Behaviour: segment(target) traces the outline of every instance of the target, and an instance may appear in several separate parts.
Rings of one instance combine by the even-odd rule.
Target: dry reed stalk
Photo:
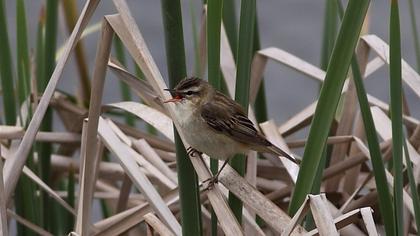
[[[146,140],[142,139],[138,140],[134,140],[133,143],[134,148],[140,153],[151,163],[158,169],[166,176],[170,179],[176,184],[178,182],[177,175],[174,171],[169,168],[152,147],[148,144]]]
[[[419,98],[420,96],[420,82],[420,76],[405,60],[401,60],[402,72],[402,79],[413,91]],[[367,35],[360,38],[366,42],[373,51],[387,64],[389,64],[389,46],[381,39],[375,35]]]
[[[219,177],[219,181],[225,186],[240,199],[243,201],[246,206],[250,208],[254,211],[268,224],[279,233],[281,233],[285,225],[289,224],[290,218],[286,213],[281,210],[274,204],[266,198],[263,194],[258,191],[248,183],[231,168],[230,166],[226,166],[224,170]],[[303,232],[305,232],[303,228],[299,227],[294,232],[294,234],[300,234]]]
[[[9,201],[14,190],[21,170],[22,169],[34,141],[36,135],[54,92],[63,71],[64,66],[69,56],[77,41],[79,40],[81,33],[86,26],[95,9],[99,2],[99,0],[90,0],[86,2],[74,29],[67,42],[62,55],[59,59],[42,97],[35,111],[20,145],[18,149],[13,156],[17,158],[10,158],[10,160],[5,162],[4,169],[5,192],[7,201]]]
[[[64,143],[80,143],[80,134],[68,132],[41,132],[43,131],[36,133],[35,139],[36,141],[41,142]],[[15,139],[20,139],[25,135],[25,131],[20,127],[13,126],[17,129],[12,130],[5,126],[1,126],[2,131],[0,131],[0,139],[6,139],[10,140]]]
[[[332,136],[328,137],[327,142],[327,144],[337,144],[350,142],[353,140],[353,136],[351,135],[346,135],[342,136]],[[300,148],[305,146],[307,140],[305,139],[299,139],[301,140],[297,140],[287,141],[286,144],[291,148]]]
[[[174,144],[170,140],[157,137],[141,131],[125,124],[114,121],[115,124],[125,133],[129,136],[130,136],[136,139],[144,139],[158,152],[175,152],[175,148]],[[174,158],[170,158],[171,161],[175,161],[175,156]]]
[[[274,121],[271,120],[260,124],[260,126],[269,141],[286,152],[291,154],[291,152],[285,141],[281,136]],[[297,178],[299,171],[299,166],[291,161],[282,156],[278,157],[281,161],[282,165],[284,165],[288,174],[289,174],[294,183],[296,183]]]
[[[7,202],[4,190],[3,173],[3,158],[1,154],[2,153],[1,150],[3,149],[0,145],[0,235],[8,235],[8,231],[7,212]]]
[[[257,166],[258,156],[257,152],[253,151],[249,151],[247,155],[247,170],[245,174],[245,180],[252,186],[256,188],[257,184]],[[255,225],[250,225],[251,222],[255,224],[255,219],[256,215],[254,211],[253,211],[247,207],[246,206],[246,210],[248,213],[246,217],[244,211],[244,218],[246,223],[244,226],[244,234],[247,235],[260,235],[256,232],[255,228]]]
[[[174,234],[152,213],[149,213],[143,216],[143,217],[145,221],[149,226],[153,228],[154,231],[160,235],[165,236],[173,236]]]
[[[372,173],[369,173],[365,178],[363,181],[354,191],[341,206],[339,210],[340,214],[342,214],[344,210],[354,199],[359,192],[364,188],[367,183],[372,179],[373,175]]]
[[[96,171],[101,157],[97,154],[102,154],[98,147],[100,146],[97,138],[98,122],[101,111],[101,103],[103,94],[104,82],[106,74],[107,64],[112,44],[112,40],[114,33],[106,18],[102,19],[101,35],[99,44],[97,49],[94,70],[92,80],[92,85],[89,108],[88,120],[86,130],[85,152],[81,153],[83,162],[83,171],[82,186],[81,190],[83,194],[79,200],[78,214],[75,231],[82,236],[89,234],[86,222],[90,222],[91,201],[92,201],[94,183],[97,176]]]
[[[121,212],[127,208],[129,198],[132,185],[132,181],[131,180],[127,174],[125,174],[122,181],[122,185],[121,185],[119,194],[116,206],[116,213],[117,213]]]
[[[117,108],[128,112],[135,115],[149,124],[155,128],[163,134],[167,138],[173,142],[174,140],[174,134],[172,126],[172,120],[168,116],[161,112],[146,105],[139,103],[127,101],[128,102],[123,102],[108,104],[105,106],[108,107]]]
[[[143,216],[148,213],[152,211],[151,205],[147,202],[143,204],[124,211],[120,213],[114,215],[108,218],[95,223],[95,227],[99,230],[96,235],[101,235],[112,236],[124,232],[137,224],[143,220]],[[170,205],[178,201],[179,198],[178,193],[178,189],[171,191],[163,198],[166,204]]]
[[[337,229],[341,229],[340,232],[344,235],[364,235],[364,233],[363,232],[359,230],[355,232],[353,231],[354,232],[349,231],[347,226],[348,226],[353,223],[355,223],[359,220],[359,216],[361,213],[361,209],[356,209],[340,216],[336,217],[333,221],[334,224]],[[318,229],[313,229],[315,230],[310,231],[307,235],[318,235]],[[369,210],[372,211],[370,207],[365,207]],[[377,234],[372,234],[372,236],[375,236],[379,234]]]
[[[122,41],[145,75],[146,78],[159,96],[164,99],[169,99],[169,93],[162,93],[166,86],[158,69],[152,58],[142,37],[132,17],[129,13],[128,7],[124,1],[114,1],[115,4],[120,14],[108,19],[111,24]],[[208,192],[208,196],[215,210],[216,214],[225,220],[220,222],[222,227],[226,234],[242,235],[242,232],[236,219],[228,207],[225,200],[218,190],[217,185],[214,189]],[[210,178],[210,174],[202,162],[195,157],[192,157],[191,160],[200,178],[204,180]],[[169,105],[165,105],[168,109],[170,114],[173,114],[173,106]],[[174,121],[175,125],[179,124],[175,121]],[[184,136],[180,133],[181,138]]]
[[[42,228],[31,222],[18,215],[14,212],[10,210],[7,210],[7,214],[12,218],[16,220],[19,223],[25,226],[33,231],[38,234],[42,236],[53,236],[52,234]]]
[[[114,153],[122,166],[130,177],[135,185],[139,188],[148,200],[151,205],[155,211],[170,228],[176,235],[181,235],[181,228],[179,224],[176,220],[174,216],[170,211],[167,206],[151,183],[143,173],[139,170],[133,155],[134,151],[128,146],[125,143],[121,142],[109,126],[106,121],[101,118],[100,119],[98,132],[101,139],[104,142],[108,149]]]
[[[355,85],[352,74],[349,79],[349,85],[346,92],[341,96],[344,101],[342,107],[343,107],[335,134],[339,136],[344,135],[351,135],[353,129],[353,125],[355,120],[356,112],[358,108],[358,103]],[[360,73],[365,74],[366,67],[368,60],[369,49],[367,45],[363,43],[359,43],[357,47],[357,60],[359,65]],[[349,143],[342,143],[344,144],[335,145],[333,146],[331,155],[330,164],[334,164],[339,162],[343,160],[348,152],[349,147],[350,147]],[[337,191],[341,180],[342,180],[345,175],[336,176],[336,177],[325,182],[325,192],[332,192]]]
[[[352,168],[348,169],[345,173],[343,188],[343,192],[344,191],[349,194],[354,191],[357,183],[357,178],[354,178],[354,176],[359,176],[361,168],[359,165]],[[353,132],[356,137],[358,137],[363,140],[365,139],[364,125],[363,124],[362,118],[360,112],[356,115],[356,117],[354,126],[354,130]],[[353,143],[351,144],[350,145],[349,156],[354,156],[354,155],[358,150],[357,146]]]
[[[339,235],[336,227],[334,223],[333,222],[333,217],[330,212],[326,203],[327,200],[325,194],[315,195],[310,195],[312,194],[308,195],[309,199],[309,203],[314,220],[320,235],[331,235],[331,236],[335,235]]]
[[[119,79],[128,85],[132,89],[133,89],[142,100],[142,102],[159,111],[166,114],[167,112],[163,107],[161,102],[160,102],[159,98],[153,90],[153,89],[147,81],[138,79],[137,77],[131,74],[124,68],[120,65],[113,59],[111,58],[108,63],[108,67],[116,74],[118,79]]]
[[[362,217],[364,224],[369,236],[374,236],[378,235],[376,228],[376,227],[372,214],[373,210],[369,207],[365,207],[360,209],[360,213]]]
[[[75,168],[76,166],[80,166],[80,164],[79,160],[72,158],[59,155],[54,155],[54,153],[51,157],[51,164],[53,169],[58,172],[66,172],[72,169],[74,170],[76,174],[79,173],[80,168]],[[124,171],[120,165],[116,163],[108,162],[100,162],[98,172],[98,177],[101,178],[109,180],[119,180],[123,179]]]
[[[24,167],[22,171],[28,177],[42,189],[50,196],[55,200],[63,207],[73,215],[76,215],[76,212],[74,208],[72,207],[63,199],[52,189],[44,182],[43,182],[41,178],[39,178],[36,174],[32,172],[33,171],[25,166]]]
[[[387,140],[392,140],[392,132],[390,132],[391,128],[391,120],[383,111],[376,107],[372,107],[371,110],[372,114],[375,124],[376,129],[379,135],[382,139]],[[413,163],[415,165],[419,165],[420,163],[420,155],[411,144],[407,139],[407,148],[409,153],[410,159]],[[405,158],[403,162],[405,166]]]

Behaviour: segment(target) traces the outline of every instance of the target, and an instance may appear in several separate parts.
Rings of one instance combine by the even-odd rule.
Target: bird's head
[[[177,84],[173,89],[164,89],[170,92],[173,98],[163,102],[166,103],[172,102],[178,104],[184,104],[189,105],[198,106],[207,102],[211,93],[212,93],[213,89],[206,81],[196,77],[193,77],[184,79]]]

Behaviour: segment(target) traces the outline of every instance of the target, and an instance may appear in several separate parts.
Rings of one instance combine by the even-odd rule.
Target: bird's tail
[[[271,146],[267,146],[267,149],[273,154],[277,155],[282,156],[293,162],[297,164],[300,164],[300,160],[299,160],[295,158],[291,155],[279,148],[274,145],[269,145]]]

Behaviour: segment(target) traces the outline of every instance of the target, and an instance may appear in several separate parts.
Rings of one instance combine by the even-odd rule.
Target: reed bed
[[[0,37],[0,69],[4,115],[0,127],[0,235],[9,235],[13,224],[17,224],[17,235],[291,235],[418,235],[420,224],[419,184],[420,178],[420,119],[411,115],[402,85],[420,98],[420,75],[401,56],[398,0],[390,1],[390,40],[382,39],[362,28],[368,19],[369,1],[350,0],[344,11],[340,2],[326,0],[325,26],[321,67],[314,65],[280,48],[260,48],[255,0],[242,0],[237,34],[235,18],[235,4],[231,1],[211,1],[208,6],[204,5],[200,32],[195,35],[196,51],[195,74],[202,75],[207,67],[210,83],[238,101],[246,109],[251,120],[259,124],[257,128],[274,144],[303,161],[298,165],[282,157],[250,152],[247,159],[237,158],[221,172],[218,184],[209,190],[203,182],[216,172],[221,163],[203,154],[194,153],[188,156],[185,151],[188,146],[177,120],[173,118],[175,106],[161,102],[171,97],[164,89],[168,88],[133,17],[134,13],[124,0],[113,0],[116,12],[102,17],[93,74],[88,76],[82,36],[93,14],[102,14],[97,9],[100,0],[88,0],[78,15],[72,1],[65,1],[67,25],[71,32],[55,63],[53,51],[45,50],[46,45],[56,45],[57,1],[47,1],[46,16],[41,11],[36,56],[28,53],[24,1],[19,0],[17,6],[19,48],[16,85],[13,78],[14,71],[7,37]],[[322,84],[319,98],[281,124],[267,117],[263,75],[269,60],[288,67]],[[187,75],[180,1],[162,0],[162,7],[170,88]],[[390,105],[365,91],[364,80],[383,67],[389,68],[390,94]],[[66,63],[73,51],[77,59],[80,94],[66,94],[56,89]],[[109,79],[108,73],[113,73],[121,85],[122,101],[109,104],[103,103],[103,88]],[[51,130],[52,111],[56,112],[65,129],[62,133]],[[0,0],[0,33],[8,36],[3,6]],[[92,221],[94,201],[100,201],[102,214],[99,220]],[[308,138],[295,140],[293,134],[309,129]],[[135,64],[135,74],[128,69],[128,56]],[[136,121],[145,122],[145,129],[135,126]],[[303,147],[304,151],[302,158],[295,153]],[[339,29],[335,20],[342,21]],[[116,56],[111,52],[114,44]],[[15,98],[14,89],[20,92]],[[58,149],[50,149],[53,143]]]

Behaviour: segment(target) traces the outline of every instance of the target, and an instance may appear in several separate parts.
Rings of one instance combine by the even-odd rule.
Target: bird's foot
[[[214,186],[214,185],[218,183],[218,176],[216,175],[217,176],[213,176],[207,179],[202,182],[202,185],[206,183],[207,183],[207,186],[202,190],[204,191],[211,190]]]
[[[187,150],[187,154],[190,156],[194,156],[194,154],[198,154],[200,157],[202,154],[203,153],[191,147],[188,147]]]

